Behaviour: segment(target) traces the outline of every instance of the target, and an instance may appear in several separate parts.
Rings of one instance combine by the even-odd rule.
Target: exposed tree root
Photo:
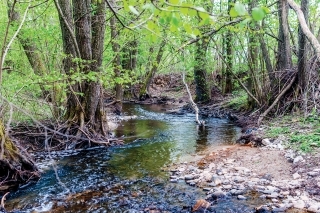
[[[122,144],[122,140],[117,139],[108,137],[101,134],[96,133],[92,128],[83,124],[82,128],[74,123],[58,123],[54,124],[50,121],[46,121],[40,126],[20,125],[16,127],[12,128],[12,133],[10,134],[21,141],[29,141],[28,146],[32,149],[37,151],[44,150],[45,146],[44,141],[47,140],[51,150],[71,149],[82,148],[86,148],[92,146],[99,146],[103,145],[108,146]]]
[[[3,153],[2,157],[0,160],[0,191],[8,190],[13,187],[17,187],[18,185],[23,184],[32,180],[36,180],[41,176],[30,156],[17,144],[12,142],[9,137],[5,135],[5,131],[3,123],[0,120],[0,138],[2,138],[1,153]]]

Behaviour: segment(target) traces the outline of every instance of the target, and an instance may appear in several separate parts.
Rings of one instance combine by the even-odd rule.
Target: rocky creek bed
[[[170,173],[170,182],[177,183],[184,182],[192,186],[201,188],[207,195],[204,202],[199,204],[202,208],[206,208],[215,202],[230,197],[236,198],[240,200],[252,199],[252,195],[258,197],[263,204],[255,207],[256,212],[320,212],[320,174],[319,159],[317,155],[302,154],[289,149],[284,149],[285,140],[280,138],[272,141],[268,139],[263,140],[264,147],[255,147],[238,145],[221,147],[214,150],[209,150],[205,157],[199,160],[184,163],[171,166],[165,169]]]

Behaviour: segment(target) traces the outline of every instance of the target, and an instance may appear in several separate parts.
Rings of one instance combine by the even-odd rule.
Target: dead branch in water
[[[6,193],[5,193],[1,199],[0,207],[0,211],[2,211],[6,212],[4,204],[5,199],[6,201],[6,196],[10,193],[8,192]]]
[[[183,71],[182,78],[183,82],[186,88],[187,92],[188,93],[190,102],[192,107],[195,110],[196,122],[199,124],[197,125],[204,126],[205,123],[202,119],[200,122],[199,117],[199,110],[197,106],[194,101],[193,102],[192,96],[190,92],[189,88],[186,82],[185,81],[185,74]]]

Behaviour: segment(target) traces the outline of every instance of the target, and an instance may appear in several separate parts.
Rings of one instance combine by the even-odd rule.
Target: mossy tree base
[[[19,146],[18,146],[6,135],[4,126],[2,121],[0,119],[0,140],[1,144],[0,149],[0,193],[3,192],[8,191],[10,188],[20,186],[18,185],[24,184],[30,181],[39,179],[40,175],[38,171],[36,166],[26,152],[25,154]]]

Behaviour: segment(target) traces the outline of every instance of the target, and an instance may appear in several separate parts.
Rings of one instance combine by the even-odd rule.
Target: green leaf
[[[178,31],[178,30],[177,26],[176,26],[172,24],[170,26],[170,31],[173,33]]]
[[[154,22],[149,20],[147,23],[147,28],[151,30],[155,29],[155,27],[156,27]]]
[[[178,27],[179,25],[179,21],[176,17],[172,17],[172,20],[171,20],[174,25]]]
[[[201,34],[200,30],[196,28],[196,29],[193,30],[193,34],[197,36]]]
[[[260,8],[262,8],[265,13],[265,14],[269,14],[270,13],[270,9],[267,7],[263,6]]]
[[[136,15],[139,15],[139,13],[134,7],[130,5],[129,7],[130,11]]]
[[[181,13],[185,15],[188,15],[189,13],[189,9],[184,7],[181,7],[180,10]]]
[[[129,12],[130,11],[129,6],[127,2],[128,1],[123,1],[124,10],[127,12]]]
[[[235,4],[234,8],[238,15],[238,16],[242,16],[246,15],[246,10],[243,4],[242,4],[238,2],[236,3]]]
[[[256,8],[258,7],[252,9],[252,18],[256,21],[260,21],[265,17],[265,13],[263,9],[261,8]]]
[[[185,30],[188,34],[192,34],[193,32],[191,25],[187,23],[185,23],[183,27],[184,27]]]
[[[232,7],[229,13],[231,17],[237,17],[238,15],[238,14],[234,7]]]
[[[189,11],[188,15],[193,16],[197,16],[197,10],[193,9],[189,9]]]
[[[175,5],[179,4],[179,0],[169,0],[170,3]]]
[[[208,13],[204,12],[199,12],[199,17],[200,15],[201,19],[205,20],[210,18],[210,15]]]

